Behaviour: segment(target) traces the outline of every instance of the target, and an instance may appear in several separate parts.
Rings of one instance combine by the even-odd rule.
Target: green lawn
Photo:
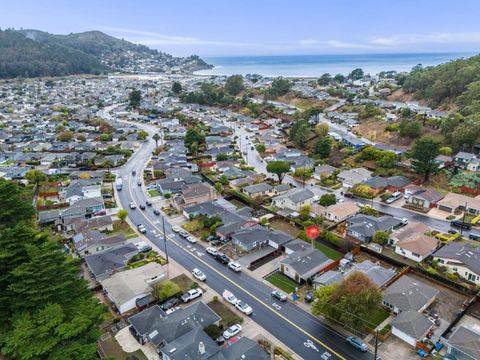
[[[330,259],[335,261],[343,257],[343,254],[321,243],[317,242],[315,242],[315,248],[324,254]]]
[[[228,307],[224,304],[218,300],[213,300],[207,304],[211,309],[221,317],[220,324],[224,329],[232,325],[240,323],[243,321],[243,318],[239,316]]]
[[[385,319],[387,319],[389,315],[388,311],[381,307],[378,307],[373,309],[367,317],[367,320],[373,325],[371,326],[375,325],[375,327],[382,323]]]
[[[280,289],[289,294],[294,292],[296,287],[300,287],[300,284],[299,284],[285,275],[279,272],[277,272],[273,274],[264,279]]]
[[[152,189],[148,191],[149,195],[152,197],[156,197],[161,195],[159,191],[155,189]]]

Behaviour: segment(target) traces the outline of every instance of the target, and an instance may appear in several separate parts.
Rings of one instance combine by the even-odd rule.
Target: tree
[[[142,95],[140,90],[134,90],[130,92],[129,97],[129,107],[133,109],[137,109],[140,105],[142,99]]]
[[[344,75],[340,74],[336,74],[334,77],[334,81],[338,83],[344,83],[346,79]]]
[[[317,81],[320,86],[325,86],[329,85],[332,81],[332,76],[328,73],[324,73]]]
[[[452,149],[449,147],[443,147],[439,148],[439,154],[447,156],[451,156],[452,154]]]
[[[327,123],[321,122],[315,126],[315,131],[319,137],[323,137],[327,136],[329,131],[329,127]]]
[[[229,94],[234,96],[238,94],[243,88],[243,77],[240,75],[233,75],[229,77],[228,77],[225,84],[225,89]]]
[[[229,158],[227,154],[223,153],[218,153],[216,157],[216,161],[225,161],[229,159],[227,158]]]
[[[77,140],[77,141],[81,142],[85,142],[86,140],[86,136],[83,134],[77,134],[76,138]]]
[[[358,80],[364,77],[364,72],[361,68],[357,68],[353,70],[352,71],[348,76],[350,79],[354,80]]]
[[[304,205],[300,208],[299,213],[301,217],[306,218],[310,216],[311,208],[311,206],[307,204],[305,205]]]
[[[220,184],[223,186],[225,186],[229,184],[229,180],[227,176],[225,175],[221,175],[219,179]]]
[[[28,182],[34,183],[38,185],[38,184],[47,180],[47,175],[41,171],[36,169],[31,169],[33,170],[30,170],[26,173],[25,178],[30,181]]]
[[[106,142],[111,141],[112,138],[110,134],[102,134],[99,136],[99,140],[103,142]]]
[[[377,161],[377,165],[382,168],[389,169],[394,168],[396,163],[397,155],[392,151],[383,151],[381,152],[381,156]]]
[[[438,169],[438,164],[435,160],[439,153],[440,143],[434,139],[430,137],[423,137],[416,141],[412,149],[411,155],[413,168],[419,174],[424,176],[424,181],[428,181],[430,174],[435,173]]]
[[[266,150],[266,148],[265,144],[261,143],[260,143],[256,145],[255,148],[260,154],[264,154]]]
[[[122,221],[120,222],[124,223],[127,217],[128,213],[128,211],[124,209],[122,209],[117,212],[117,217]]]
[[[336,289],[339,285],[327,285],[321,287],[315,291],[314,296],[315,301],[312,302],[312,315],[319,316],[323,314],[327,315],[327,314],[331,313],[331,309],[330,298],[332,294]]]
[[[271,96],[275,98],[284,95],[289,91],[291,87],[291,83],[288,79],[282,78],[277,78],[272,81],[272,82],[271,86],[268,92]]]
[[[331,139],[327,136],[323,136],[317,140],[314,146],[314,153],[322,157],[327,157],[330,155],[331,149],[331,143],[332,143]]]
[[[185,135],[184,142],[185,147],[191,152],[193,152],[193,144],[195,143],[198,149],[199,144],[203,144],[205,141],[205,137],[198,129],[194,128],[189,128],[186,133]]]
[[[182,86],[178,81],[174,81],[172,85],[172,92],[175,94],[180,94],[182,91]]]
[[[389,236],[388,232],[379,230],[377,231],[376,231],[373,237],[373,242],[381,245],[385,245],[387,244],[389,240]]]
[[[296,146],[302,149],[305,148],[308,138],[308,136],[310,132],[310,127],[307,120],[300,120],[295,123],[292,127],[289,133],[289,136],[290,140],[294,142]]]
[[[69,142],[73,140],[73,138],[74,134],[70,131],[62,131],[64,132],[60,132],[57,136],[57,140],[60,141],[65,142]]]
[[[417,138],[421,135],[422,128],[421,123],[417,121],[407,120],[402,120],[399,125],[399,131],[401,136],[404,137],[408,137],[412,139]]]
[[[114,166],[114,164],[112,160],[107,158],[108,159],[106,159],[101,163],[101,167],[104,168],[105,168],[109,171],[107,172],[110,173],[110,169]]]
[[[31,220],[34,213],[30,204],[33,196],[26,191],[20,189],[16,183],[0,178],[0,224],[13,224],[24,221]]]
[[[137,140],[143,141],[144,140],[148,137],[149,133],[142,129],[140,129],[137,133]]]
[[[333,192],[332,194],[323,194],[320,199],[319,202],[320,205],[325,206],[329,206],[335,204],[336,204],[336,196]]]
[[[276,160],[269,162],[266,167],[266,169],[268,172],[276,174],[278,178],[278,181],[281,183],[286,173],[290,172],[290,165],[288,162],[280,160]]]
[[[155,133],[152,137],[155,142],[156,146],[157,149],[158,147],[158,142],[160,139],[160,135],[157,133]]]

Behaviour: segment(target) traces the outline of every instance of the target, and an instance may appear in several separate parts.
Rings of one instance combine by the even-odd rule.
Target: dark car
[[[142,204],[139,205],[139,206],[141,210],[145,210],[146,208],[146,206]]]
[[[223,345],[225,342],[225,338],[223,336],[219,336],[219,337],[215,339],[215,341],[217,344],[218,345]]]
[[[218,253],[216,256],[216,260],[223,264],[227,264],[231,261],[230,260],[227,256],[222,253]]]
[[[210,242],[215,240],[219,240],[219,238],[217,236],[213,235],[209,235],[206,239],[207,242]]]
[[[160,211],[158,209],[154,209],[153,212],[155,215],[159,216],[160,215]]]
[[[138,181],[137,184],[138,186],[142,186],[142,185],[141,181]]]
[[[474,240],[480,240],[480,234],[475,233],[471,233],[470,235],[469,233],[469,239]]]
[[[148,200],[146,200],[146,205],[148,206],[152,206],[152,202]]]
[[[304,298],[304,301],[308,303],[313,301],[314,293],[310,291],[311,292],[307,292]]]
[[[457,227],[466,230],[470,230],[472,227],[471,223],[466,222],[458,220],[454,220],[450,222],[450,225],[453,227]]]
[[[136,171],[134,170],[132,170],[132,175],[136,175]]]
[[[177,298],[172,298],[168,300],[160,305],[161,309],[165,311],[170,309],[179,304],[179,299]]]
[[[212,243],[209,243],[213,246],[217,246],[221,244],[221,240],[220,239],[216,239],[210,242]]]

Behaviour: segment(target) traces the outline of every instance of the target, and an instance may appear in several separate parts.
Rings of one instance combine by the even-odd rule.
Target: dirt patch
[[[296,226],[292,225],[285,221],[280,219],[274,219],[270,221],[272,228],[282,231],[290,235],[295,238],[297,237],[300,231]]]

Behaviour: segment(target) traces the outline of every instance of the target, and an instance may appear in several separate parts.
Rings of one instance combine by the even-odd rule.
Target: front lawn
[[[232,325],[240,323],[244,320],[242,317],[238,315],[227,306],[220,301],[215,299],[207,304],[211,309],[221,317],[220,324],[224,329]]]
[[[148,190],[148,192],[151,198],[152,197],[156,197],[161,195],[159,191],[156,189],[150,189],[152,190]]]
[[[193,288],[196,287],[197,283],[193,281],[187,276],[185,274],[181,274],[176,277],[172,278],[171,281],[178,285],[183,293],[184,293]]]
[[[390,314],[388,311],[381,307],[377,307],[373,309],[372,309],[366,318],[367,318],[368,322],[370,322],[366,325],[370,327],[372,326],[376,327],[382,323],[385,319],[387,319]]]
[[[269,282],[278,288],[289,294],[293,293],[294,292],[296,287],[300,287],[300,285],[296,282],[285,275],[279,272],[276,272],[269,276],[264,279]]]

